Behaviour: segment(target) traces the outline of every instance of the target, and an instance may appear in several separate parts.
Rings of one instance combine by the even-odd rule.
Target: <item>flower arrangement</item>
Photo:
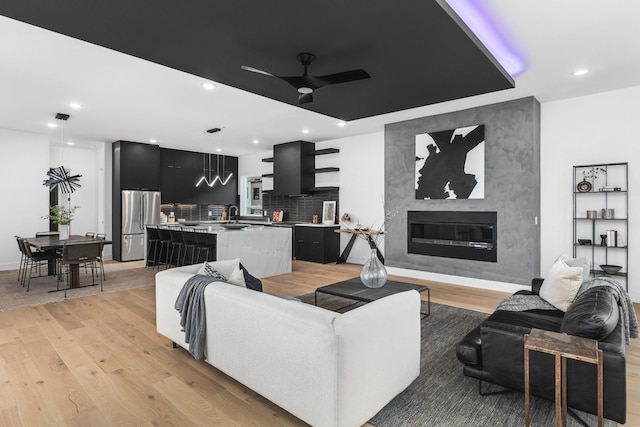
[[[50,211],[49,215],[43,217],[43,219],[49,219],[54,223],[60,225],[69,225],[73,219],[74,212],[80,207],[78,206],[73,206],[68,208],[64,206],[59,205],[55,205],[50,207]]]

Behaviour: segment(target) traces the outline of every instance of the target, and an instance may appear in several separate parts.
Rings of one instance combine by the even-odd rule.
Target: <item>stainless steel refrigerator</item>
[[[145,257],[144,249],[145,245],[144,238],[144,227],[148,224],[156,224],[160,223],[160,212],[161,193],[157,191],[150,191],[122,190],[121,257],[121,261],[141,260]]]

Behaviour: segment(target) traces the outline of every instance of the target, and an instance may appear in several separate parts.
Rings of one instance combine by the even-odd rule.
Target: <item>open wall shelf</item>
[[[628,201],[628,163],[604,163],[597,164],[573,166],[573,254],[575,258],[585,256],[590,260],[591,268],[591,277],[610,276],[614,279],[622,282],[628,291],[629,258],[628,260],[629,234]],[[622,266],[620,271],[614,274],[606,274],[599,266],[610,264]]]

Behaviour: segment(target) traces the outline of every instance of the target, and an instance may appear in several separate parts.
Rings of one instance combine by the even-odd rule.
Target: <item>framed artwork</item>
[[[484,125],[477,125],[442,131],[415,135],[415,199],[484,199],[485,165],[485,146]]]
[[[323,201],[323,213],[322,220],[324,224],[335,224],[336,206],[336,201]]]

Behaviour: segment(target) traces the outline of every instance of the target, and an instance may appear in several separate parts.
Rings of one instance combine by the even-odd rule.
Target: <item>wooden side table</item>
[[[536,329],[532,329],[524,338],[525,402],[525,426],[530,426],[529,405],[529,350],[551,354],[555,356],[555,379],[556,427],[566,426],[567,412],[566,359],[572,359],[597,365],[597,384],[598,426],[603,427],[603,361],[602,350],[598,350],[598,344],[596,340],[579,337],[566,334]]]

